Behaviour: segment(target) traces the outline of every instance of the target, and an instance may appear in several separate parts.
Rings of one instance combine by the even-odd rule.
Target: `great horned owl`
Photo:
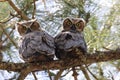
[[[41,29],[40,28],[39,23],[35,22],[37,21],[30,20],[30,21],[19,22],[21,23],[17,25],[20,25],[20,27],[17,28],[20,28],[21,26],[21,30],[23,27],[27,29],[23,29],[24,32],[21,32],[21,31],[18,33],[22,33],[24,36],[22,40],[22,42],[19,49],[19,53],[23,60],[27,62],[31,62],[42,61],[48,61],[53,60],[55,51],[54,38],[47,33]],[[18,30],[19,32],[19,29]]]
[[[20,35],[23,36],[28,32],[30,32],[30,30],[33,31],[41,30],[39,23],[38,24],[37,19],[33,19],[31,20],[18,22],[17,25],[17,29]]]
[[[57,58],[61,59],[72,58],[76,58],[80,56],[81,54],[85,54],[87,52],[87,48],[83,33],[84,27],[85,27],[85,23],[84,19],[80,18],[66,18],[63,22],[63,31],[58,34],[55,38],[56,53],[55,53]]]

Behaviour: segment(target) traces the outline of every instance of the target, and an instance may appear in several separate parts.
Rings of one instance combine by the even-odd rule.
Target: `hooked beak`
[[[75,24],[73,24],[70,28],[72,32],[75,32],[76,30]]]
[[[27,30],[25,34],[27,34],[33,31],[29,28],[27,28]]]

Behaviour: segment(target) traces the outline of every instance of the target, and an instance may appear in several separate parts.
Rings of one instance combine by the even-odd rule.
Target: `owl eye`
[[[26,30],[27,29],[26,26],[22,25],[23,30]]]
[[[70,18],[66,18],[63,22],[63,29],[66,31],[70,30],[70,26],[72,25],[72,22]]]
[[[81,20],[75,24],[78,29],[78,30],[83,31],[83,30],[85,26],[85,22],[82,20]]]
[[[72,25],[72,22],[71,21],[67,21],[67,25]]]
[[[79,22],[80,23],[76,23],[76,27],[79,28],[81,27],[81,23]]]

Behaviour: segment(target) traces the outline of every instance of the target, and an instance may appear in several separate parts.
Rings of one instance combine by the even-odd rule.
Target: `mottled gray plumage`
[[[33,31],[35,32],[31,32],[25,35],[23,39],[22,43],[20,47],[19,52],[23,59],[26,61],[32,62],[33,61],[40,61],[53,60],[54,55],[55,51],[54,41],[53,37],[50,36],[50,35],[43,31]]]
[[[74,33],[70,31],[64,31],[66,32],[62,32],[55,37],[56,52],[56,56],[61,59],[62,58],[72,57],[70,58],[75,57],[79,56],[80,55],[76,52],[77,50],[76,49],[80,50],[83,54],[87,52],[87,48],[84,38],[83,33],[78,32]]]
[[[23,60],[27,62],[31,62],[42,61],[48,61],[53,60],[55,52],[54,38],[47,33],[41,29],[39,23],[35,20],[28,20],[30,21],[19,22],[18,27],[19,33],[23,34],[22,39],[22,41],[19,49],[19,53]]]
[[[68,18],[64,20],[63,24],[63,28],[64,30],[55,37],[55,43],[56,49],[56,53],[55,53],[57,58],[61,59],[72,58],[78,58],[81,54],[85,54],[87,52],[87,48],[83,33],[84,25],[82,24],[86,24],[82,21],[82,19],[77,18],[77,19],[75,18],[71,19]],[[80,25],[77,25],[78,24]]]

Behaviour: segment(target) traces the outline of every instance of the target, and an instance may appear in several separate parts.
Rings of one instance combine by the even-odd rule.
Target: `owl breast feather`
[[[71,49],[80,47],[84,49],[86,49],[86,46],[84,38],[82,33],[73,33],[69,31],[65,31],[67,32],[62,32],[55,37],[55,43],[59,50],[60,49],[61,49],[65,51],[70,51]]]
[[[26,58],[31,56],[35,54],[35,52],[37,52],[41,54],[50,55],[54,55],[55,51],[54,49],[55,49],[54,41],[53,37],[46,33],[47,32],[41,31],[36,31],[32,32],[28,34],[25,35],[23,41],[22,42],[22,46],[20,47],[20,51],[18,52],[21,52],[24,58],[25,56]]]

